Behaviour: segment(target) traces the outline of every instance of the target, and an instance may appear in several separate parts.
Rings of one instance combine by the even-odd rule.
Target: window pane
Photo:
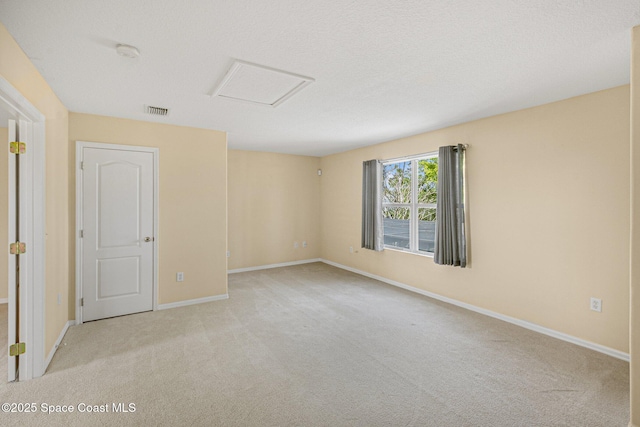
[[[396,207],[394,208],[383,208],[384,236],[384,244],[387,245],[405,249],[410,249],[410,209],[407,207]]]
[[[424,203],[435,204],[437,200],[437,185],[438,163],[438,158],[422,159],[418,160],[418,203]]]
[[[419,233],[418,237],[419,241],[419,251],[434,252],[435,232],[436,208],[418,208],[418,227]]]
[[[384,165],[383,174],[383,203],[411,203],[411,161],[407,161],[397,163]]]

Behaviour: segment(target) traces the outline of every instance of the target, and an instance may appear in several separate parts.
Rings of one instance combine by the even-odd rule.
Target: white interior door
[[[26,252],[19,255],[7,255],[9,264],[13,267],[7,272],[7,278],[10,284],[8,296],[11,324],[8,330],[11,344],[18,342],[24,344],[25,352],[16,357],[8,357],[8,364],[16,368],[8,370],[9,381],[13,379],[22,381],[43,375],[46,368],[44,313],[45,291],[45,214],[44,210],[45,176],[45,117],[18,91],[5,79],[0,75],[0,109],[7,113],[9,118],[20,119],[7,124],[9,131],[9,142],[18,141],[24,143],[24,151],[20,155],[8,154],[8,189],[10,193],[7,197],[6,206],[8,217],[6,224],[8,233],[6,245],[18,241],[25,244]],[[10,253],[5,245],[5,254]]]
[[[82,231],[81,235],[82,255],[82,320],[87,321],[151,310],[153,309],[154,235],[154,153],[131,150],[82,147]]]
[[[26,185],[28,181],[27,158],[28,154],[26,150],[19,155],[9,154],[8,159],[8,240],[6,248],[17,242],[23,243],[25,248],[33,249],[32,240],[30,236],[26,219],[26,214],[30,208],[30,201],[26,191]],[[27,313],[19,308],[25,306],[28,291],[27,282],[29,272],[28,258],[26,254],[13,254],[8,251],[8,345],[8,351],[13,344],[27,341],[26,336]],[[23,142],[25,148],[31,142],[27,122],[23,120],[17,121],[8,119],[8,142]],[[21,361],[20,354],[8,357],[8,381],[14,381],[28,378],[26,359]],[[22,330],[19,325],[23,325]]]
[[[10,347],[17,342],[17,277],[16,260],[15,255],[8,254],[8,340],[7,353]],[[5,248],[9,248],[9,244],[17,241],[16,204],[16,160],[15,155],[8,155],[8,201],[7,205],[8,211],[8,239]],[[8,381],[15,381],[17,377],[16,373],[17,365],[17,358],[8,356]],[[8,142],[17,141],[17,125],[15,120],[8,120]]]

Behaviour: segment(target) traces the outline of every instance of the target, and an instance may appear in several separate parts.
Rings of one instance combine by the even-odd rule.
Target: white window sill
[[[396,247],[390,246],[386,246],[385,244],[384,249],[384,250],[388,250],[405,253],[407,254],[420,256],[422,257],[433,258],[435,254],[428,252],[415,252],[408,250]]]

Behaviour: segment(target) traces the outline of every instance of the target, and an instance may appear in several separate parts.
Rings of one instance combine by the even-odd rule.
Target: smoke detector
[[[121,56],[133,59],[138,58],[140,54],[138,49],[136,47],[128,45],[122,44],[118,44],[116,47],[116,52]]]

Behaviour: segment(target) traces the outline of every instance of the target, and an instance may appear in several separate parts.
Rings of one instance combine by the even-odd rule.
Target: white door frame
[[[112,144],[82,141],[76,141],[76,231],[75,229],[76,240],[76,324],[83,324],[83,315],[80,303],[82,296],[82,240],[80,232],[83,228],[82,208],[83,204],[83,176],[81,166],[84,148],[93,148],[143,152],[153,153],[154,170],[153,177],[153,205],[154,221],[153,228],[154,232],[153,249],[153,269],[152,273],[153,281],[153,311],[157,311],[158,289],[158,258],[159,236],[158,230],[159,220],[159,148],[125,145]]]
[[[27,245],[26,260],[27,270],[23,276],[20,299],[20,339],[25,343],[26,351],[20,358],[20,375],[19,380],[23,381],[42,376],[45,370],[45,294],[45,117],[15,88],[0,75],[0,104],[18,119],[26,121],[26,131],[31,140],[27,147],[26,166],[26,211],[23,215],[23,221],[26,220],[27,230],[26,238],[21,238]],[[8,246],[3,249],[8,252]]]

